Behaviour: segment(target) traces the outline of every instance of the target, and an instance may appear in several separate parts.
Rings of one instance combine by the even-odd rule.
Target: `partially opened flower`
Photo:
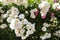
[[[30,17],[32,18],[36,18],[36,16],[37,16],[39,11],[37,10],[39,9],[34,8],[36,9],[33,9],[30,11],[31,15]]]

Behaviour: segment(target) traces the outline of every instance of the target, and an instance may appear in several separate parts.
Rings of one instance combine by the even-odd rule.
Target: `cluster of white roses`
[[[23,5],[26,9],[28,6],[27,0],[2,0],[1,3],[2,1],[3,5],[8,5],[12,3],[15,3],[17,5]]]
[[[26,19],[24,14],[18,14],[20,13],[18,9],[19,8],[17,8],[13,6],[12,5],[11,9],[7,10],[6,14],[2,14],[5,12],[2,10],[2,7],[0,7],[0,13],[2,13],[0,17],[0,22],[4,21],[2,20],[6,18],[7,18],[7,22],[9,23],[9,27],[13,30],[14,30],[17,37],[21,37],[22,39],[26,39],[27,37],[35,32],[35,23],[33,24]],[[38,5],[39,10],[40,8],[40,13],[42,18],[45,18],[47,13],[49,10],[50,6],[49,2],[42,0],[44,1],[40,1],[42,2]],[[17,5],[23,5],[26,9],[28,6],[27,0],[2,0],[1,3],[2,1],[3,5],[9,5],[11,3],[15,3]],[[30,10],[31,15],[29,16],[34,19],[35,17],[36,19],[36,15],[37,16],[39,11],[38,10],[37,8]],[[43,26],[41,30],[45,32],[47,31],[47,28],[51,26],[51,25],[45,22],[44,24],[43,22]],[[43,40],[47,38],[50,38],[51,37],[51,33],[46,33],[42,36],[39,37]],[[60,10],[60,4],[58,3],[54,3],[52,7],[54,9]],[[3,29],[7,27],[7,25],[6,24],[2,24],[1,26],[0,24],[0,28]],[[51,20],[49,21],[53,21],[55,23],[56,22],[57,24],[57,21],[54,21],[57,19],[55,17],[51,17]],[[57,32],[53,34],[57,36],[60,37],[60,31],[55,31]],[[24,11],[27,13],[28,13],[28,11]],[[53,14],[52,16],[54,16]]]
[[[17,19],[12,19],[11,23],[10,24],[10,28],[15,31],[15,33],[17,37],[21,37],[22,39],[26,39],[27,37],[35,32],[35,24],[33,24],[27,21],[29,20],[25,19],[21,20]],[[27,34],[24,34],[25,33]]]
[[[19,14],[19,11],[16,7],[12,6],[11,9],[10,9],[6,12],[7,13],[3,15],[3,18],[7,18],[7,22],[10,23],[10,26],[9,26],[11,29],[15,31],[17,37],[21,37],[22,39],[26,39],[27,37],[35,32],[35,22],[33,25],[30,21],[29,23],[27,19],[26,19],[24,14],[17,15]],[[23,34],[26,33],[25,35]]]
[[[7,10],[6,14],[4,14],[4,12],[0,6],[0,11],[1,9],[0,13],[2,13],[1,16],[1,20],[0,20],[2,23],[3,19],[5,19],[6,17],[8,24],[9,22],[9,27],[13,30],[14,30],[17,37],[21,37],[22,39],[26,39],[27,37],[35,32],[35,23],[33,24],[26,19],[24,14],[21,14],[19,15],[20,12],[19,12],[18,8],[17,8],[13,6],[12,5],[11,9]],[[6,28],[8,26],[5,24],[1,24],[0,27],[2,29]],[[26,11],[26,13],[27,13],[27,12]]]

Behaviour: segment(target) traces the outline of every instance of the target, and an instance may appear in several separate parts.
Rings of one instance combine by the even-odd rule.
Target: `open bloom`
[[[46,31],[47,30],[46,27],[42,27],[42,31]]]
[[[10,28],[13,29],[21,29],[23,25],[22,26],[22,22],[18,19],[12,19],[10,24]]]
[[[52,7],[53,9],[60,10],[60,4],[58,3],[54,3]]]
[[[6,28],[8,26],[5,24],[1,24],[0,27],[2,29]]]
[[[15,33],[17,37],[23,36],[25,31],[25,29],[15,29]]]
[[[43,19],[46,18],[46,15],[49,10],[50,6],[49,2],[45,1],[41,1],[41,2],[38,6],[40,10],[41,8],[40,14],[41,12],[41,16]]]

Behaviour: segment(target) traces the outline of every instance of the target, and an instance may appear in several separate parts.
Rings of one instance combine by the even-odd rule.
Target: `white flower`
[[[13,0],[13,4],[14,3],[17,5],[21,5],[21,0]]]
[[[24,19],[25,17],[25,15],[24,14],[20,14],[19,17],[19,19]]]
[[[49,2],[45,1],[42,1],[38,6],[40,10],[41,8],[40,14],[41,12],[41,16],[42,16],[46,15],[49,10],[50,6]]]
[[[28,29],[27,34],[32,34],[35,32],[35,24],[29,24],[31,25],[26,25],[27,31]],[[29,33],[29,32],[30,32],[31,33]]]
[[[42,27],[42,31],[46,31],[47,30],[46,27]]]
[[[46,33],[42,36],[39,37],[43,40],[44,40],[51,37],[51,33]]]
[[[21,29],[23,25],[22,26],[22,22],[18,19],[12,19],[11,21],[10,28],[13,29]]]
[[[14,3],[17,5],[23,5],[26,9],[28,7],[28,3],[27,0],[13,0],[13,4]]]
[[[32,24],[30,22],[26,25],[26,29],[29,30],[35,30],[35,24],[36,23]]]
[[[21,39],[23,40],[27,38],[27,36],[21,36]]]
[[[24,19],[23,21],[22,19],[22,23],[27,25],[28,24],[28,20],[26,19]]]
[[[46,38],[50,38],[51,37],[51,33],[47,33],[45,34]]]
[[[12,0],[2,0],[3,5],[7,5],[12,3]]]
[[[12,19],[11,17],[8,17],[7,20],[8,23],[10,23]]]
[[[27,30],[32,29],[31,24],[27,24],[29,25],[26,25],[26,29],[29,29]]]
[[[31,24],[32,29],[30,30],[34,32],[35,30],[35,23],[33,24]]]
[[[15,32],[17,37],[21,37],[20,36],[22,37],[24,35],[25,29],[16,29]]]
[[[44,28],[45,27],[49,27],[51,25],[49,24],[45,22],[46,23],[43,23]]]
[[[60,4],[58,3],[54,3],[52,6],[53,9],[57,9],[58,8]]]
[[[2,14],[4,15],[1,17],[6,18],[8,17],[8,14]]]
[[[14,15],[12,16],[17,15],[19,14],[19,12],[18,8],[17,8],[13,6],[11,8],[11,15]]]
[[[37,11],[36,7],[35,9],[33,9],[30,11],[31,15],[30,17],[34,19],[35,18],[36,18],[35,14],[33,13]]]
[[[21,36],[20,30],[16,29],[15,32],[16,36],[19,37]]]
[[[28,3],[27,0],[23,0],[22,4],[26,9],[28,7]]]
[[[59,10],[60,10],[60,5],[56,8]]]
[[[54,35],[60,37],[60,30],[59,30],[55,32]]]
[[[41,39],[44,40],[47,38],[44,36],[40,36]]]
[[[4,29],[8,26],[5,24],[1,24],[0,28],[3,29]]]

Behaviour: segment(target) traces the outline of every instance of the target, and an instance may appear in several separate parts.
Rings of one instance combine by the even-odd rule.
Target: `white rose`
[[[28,7],[28,3],[27,0],[13,0],[13,4],[14,3],[17,5],[23,5],[26,9]]]
[[[24,35],[25,29],[16,29],[15,32],[17,37],[21,37],[20,36],[22,37]]]
[[[27,0],[23,0],[22,4],[26,9],[28,7],[28,3]]]
[[[51,25],[49,24],[45,22],[46,23],[43,23],[44,28],[45,27],[49,27]]]
[[[4,29],[8,26],[5,24],[1,24],[0,28],[3,29]]]
[[[42,1],[41,4],[38,5],[38,8],[41,9],[40,14],[41,12],[41,16],[42,16],[46,15],[49,10],[50,6],[49,2],[45,1]]]
[[[44,40],[47,38],[44,36],[40,36],[41,39]]]
[[[20,30],[16,29],[15,32],[16,36],[19,37],[23,34],[20,33]]]
[[[59,3],[54,3],[52,6],[53,9],[56,9],[59,5]]]
[[[26,19],[22,20],[23,24],[27,24],[26,25],[28,24],[28,20]]]
[[[46,27],[42,27],[42,31],[46,31],[47,30]]]
[[[3,5],[7,5],[12,3],[12,0],[2,0]]]
[[[60,30],[59,30],[55,32],[54,35],[58,37],[60,37]]]
[[[12,19],[11,17],[8,17],[7,20],[8,23],[10,23]]]
[[[31,15],[30,17],[34,19],[35,18],[36,18],[35,14],[33,13],[37,11],[36,7],[35,9],[33,9],[30,11]]]
[[[51,37],[51,33],[46,33],[42,36],[39,37],[43,40],[44,40]]]
[[[11,21],[10,28],[13,29],[21,29],[23,25],[22,26],[22,22],[18,19],[12,19]]]
[[[8,17],[8,14],[2,14],[4,15],[1,17],[6,18]]]
[[[21,0],[13,0],[13,4],[14,3],[17,5],[21,5]]]
[[[51,33],[45,33],[45,37],[48,38],[52,37],[51,36]]]
[[[19,13],[19,12],[18,8],[17,8],[13,6],[11,8],[11,15],[18,15]]]
[[[24,14],[20,14],[19,17],[19,19],[24,19],[25,17],[25,15]]]

